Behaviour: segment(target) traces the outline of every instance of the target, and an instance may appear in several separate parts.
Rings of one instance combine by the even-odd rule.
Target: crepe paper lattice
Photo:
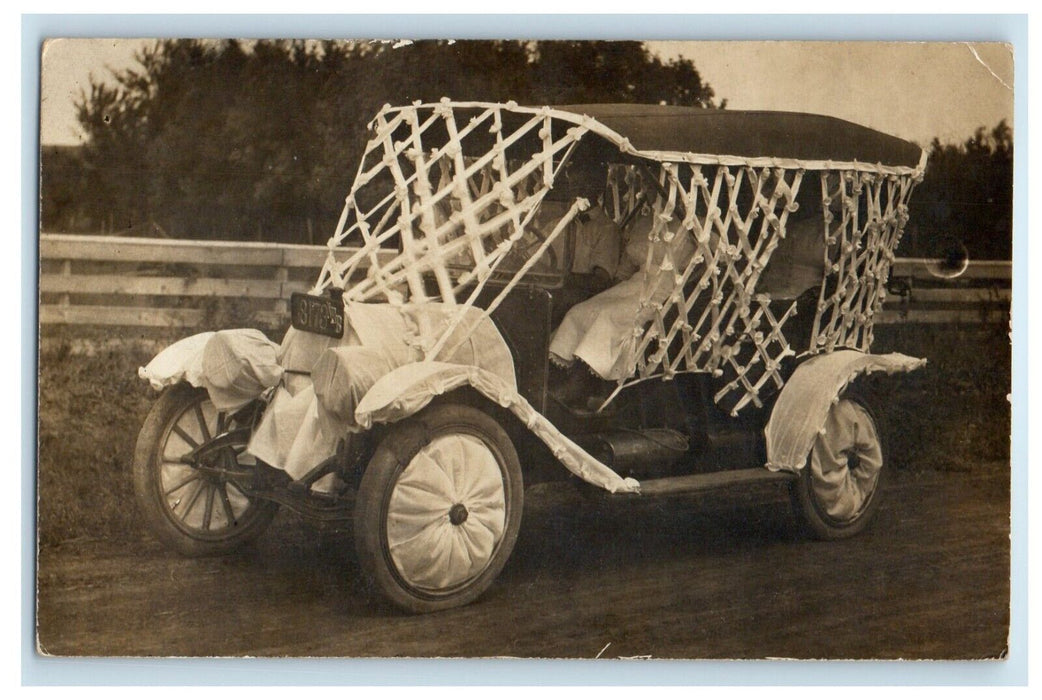
[[[758,390],[768,378],[777,378],[777,362],[793,353],[780,328],[791,312],[776,321],[767,309],[768,297],[754,299],[756,284],[782,237],[788,216],[799,208],[796,199],[805,172],[771,168],[662,164],[659,189],[667,194],[656,198],[648,255],[643,272],[643,287],[631,348],[636,376],[620,381],[610,400],[625,387],[652,377],[670,378],[680,372],[709,372],[721,377],[725,362],[741,372],[728,390],[743,390],[748,397],[739,403],[759,403]],[[759,349],[749,367],[735,365],[739,343],[752,339]],[[744,373],[760,361],[771,370],[755,381],[744,378]],[[765,336],[758,328],[762,321],[770,323]]]
[[[925,153],[916,168],[872,164],[637,150],[622,136],[589,117],[550,108],[443,100],[439,103],[382,109],[371,125],[373,131],[314,289],[341,288],[347,301],[385,300],[393,304],[434,300],[463,307],[444,328],[427,329],[423,343],[427,359],[435,357],[493,274],[507,275],[508,283],[485,310],[487,316],[524,275],[533,269],[587,201],[578,199],[549,233],[532,226],[534,215],[578,142],[590,132],[616,145],[625,164],[609,165],[604,208],[618,224],[639,204],[641,195],[654,200],[638,312],[626,346],[634,372],[620,382],[605,405],[627,386],[656,376],[668,379],[680,372],[708,372],[726,381],[714,398],[735,413],[749,403],[760,407],[765,387],[781,387],[780,361],[796,353],[783,331],[796,311],[795,303],[776,317],[766,296],[756,294],[758,280],[785,234],[788,218],[799,209],[796,198],[807,171],[820,173],[825,266],[808,354],[846,347],[867,351],[872,341],[872,321],[883,300],[889,266],[907,216],[907,199],[925,167]],[[363,278],[345,290],[365,261],[369,263]],[[389,247],[399,241],[401,251],[385,262]],[[358,244],[354,253],[340,246]]]
[[[734,416],[747,405],[761,406],[765,387],[780,389],[785,381],[779,370],[782,360],[797,354],[785,332],[787,323],[797,314],[795,301],[776,319],[769,294],[755,294],[758,280],[785,234],[787,221],[799,208],[796,198],[806,172],[764,168],[662,164],[662,187],[669,195],[657,201],[640,307],[633,333],[634,376],[621,380],[605,406],[625,387],[653,377],[669,378],[680,372],[708,372],[726,381],[713,398]],[[917,180],[915,176],[852,171],[820,172],[824,267],[811,337],[798,339],[810,354],[846,347],[868,352],[872,341],[872,322],[885,297],[885,284],[907,216],[907,201]],[[615,169],[609,187],[609,201],[632,201],[639,173]]]
[[[795,355],[795,351],[789,346],[782,332],[784,324],[796,314],[796,301],[792,302],[780,318],[775,318],[770,308],[771,299],[765,295],[758,295],[755,300],[757,307],[739,339],[739,343],[724,350],[724,364],[736,377],[714,394],[714,401],[735,415],[747,404],[752,403],[758,407],[762,406],[761,395],[768,382],[780,390],[784,384],[784,379],[780,371],[781,361],[785,358]]]
[[[386,107],[374,119],[374,135],[369,141],[335,234],[328,243],[330,252],[314,289],[321,290],[330,285],[343,289],[364,261],[370,263],[363,279],[344,291],[346,301],[386,300],[397,304],[407,298],[415,303],[434,298],[448,304],[461,303],[460,291],[473,285],[481,287],[521,241],[533,249],[544,241],[532,241],[533,230],[529,225],[541,201],[553,183],[557,170],[586,130],[580,126],[556,127],[548,114],[534,113],[509,133],[502,118],[504,105],[490,105],[470,116],[471,110],[457,112],[449,102],[394,109]],[[524,137],[536,136],[541,148],[521,159],[511,158],[510,149]],[[400,240],[402,252],[381,264],[378,254]],[[348,242],[361,246],[341,261],[337,255]],[[438,291],[430,293],[423,276],[433,275]],[[461,274],[452,275],[453,262],[468,269]]]
[[[615,223],[620,225],[624,223],[627,216],[643,199],[644,193],[648,188],[647,178],[642,169],[634,165],[618,164],[609,164],[604,206],[606,213]]]
[[[886,284],[897,247],[908,219],[908,200],[919,178],[850,171],[841,171],[822,175],[822,191],[827,245],[825,255],[826,279],[822,287],[813,326],[811,352],[830,352],[838,348],[849,348],[867,352],[872,344],[874,315],[880,310],[886,296]],[[841,203],[840,216],[835,216],[829,211]]]
[[[551,231],[541,232],[531,224],[539,206],[574,147],[587,130],[579,125],[554,123],[548,109],[532,113],[515,128],[508,129],[503,120],[504,105],[486,105],[470,116],[472,110],[455,110],[451,102],[382,110],[373,121],[374,134],[368,143],[335,234],[328,243],[330,251],[314,291],[318,292],[330,285],[343,289],[364,261],[369,263],[365,277],[345,291],[344,300],[361,302],[384,299],[393,304],[435,299],[450,305],[472,306],[487,282],[513,253],[512,280],[484,311],[489,315],[521,277],[539,262],[553,241],[589,202],[579,198]],[[422,344],[427,358],[434,357],[463,318],[465,307],[444,327],[426,334]],[[511,157],[518,141],[535,136],[540,148],[520,159]],[[360,242],[360,247],[343,261],[336,254],[345,241]],[[379,253],[398,240],[402,252],[381,264]],[[432,277],[438,290],[431,294],[426,284]]]

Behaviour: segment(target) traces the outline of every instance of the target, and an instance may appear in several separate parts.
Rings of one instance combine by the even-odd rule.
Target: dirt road
[[[569,490],[529,490],[520,541],[504,572],[483,599],[466,608],[425,616],[406,616],[373,599],[361,584],[349,536],[312,531],[291,514],[280,514],[271,529],[247,552],[219,559],[186,560],[151,543],[129,546],[81,540],[42,550],[39,561],[39,640],[44,651],[58,655],[464,656],[760,658],[982,658],[1003,654],[1009,621],[1009,472],[986,468],[987,478],[957,473],[902,474],[888,484],[882,509],[870,530],[855,539],[825,544],[801,537],[783,492],[776,487],[690,499],[606,505],[585,501]]]

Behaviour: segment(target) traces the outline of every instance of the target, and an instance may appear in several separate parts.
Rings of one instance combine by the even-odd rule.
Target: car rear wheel
[[[257,461],[245,452],[251,426],[238,424],[232,416],[215,408],[205,390],[181,384],[165,390],[150,410],[138,438],[133,465],[133,479],[136,498],[149,529],[165,544],[187,556],[202,556],[226,553],[256,538],[268,527],[278,508],[278,504],[249,496],[249,485],[254,476]]]
[[[464,605],[479,597],[498,575],[514,547],[520,527],[523,502],[523,481],[517,454],[505,431],[489,416],[470,406],[443,404],[431,407],[392,428],[379,445],[362,478],[356,501],[355,532],[356,546],[362,567],[383,596],[406,611],[423,613]]]
[[[807,463],[793,487],[794,500],[798,511],[811,534],[819,539],[834,540],[853,536],[865,529],[878,509],[887,465],[886,448],[879,422],[868,404],[862,397],[852,394],[842,398],[831,406],[822,434],[817,435]]]

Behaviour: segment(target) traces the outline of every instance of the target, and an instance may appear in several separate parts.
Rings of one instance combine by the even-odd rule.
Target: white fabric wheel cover
[[[822,433],[816,438],[810,460],[812,495],[828,517],[841,522],[848,522],[856,518],[867,504],[876,489],[883,464],[883,454],[874,420],[863,406],[852,400],[844,399],[834,404],[829,413]]]
[[[211,500],[206,492],[211,488],[195,468],[181,461],[183,456],[216,435],[218,423],[218,413],[211,401],[205,400],[195,408],[195,404],[189,406],[172,423],[166,435],[165,442],[159,456],[159,486],[168,510],[177,521],[189,528],[212,534],[237,525],[251,505],[250,499],[232,483],[225,483],[223,489],[228,499],[225,505],[219,491],[215,491]],[[242,465],[255,465],[255,458],[244,452],[237,456],[237,462]]]
[[[505,476],[493,451],[479,438],[465,433],[454,433],[436,437],[416,454],[394,484],[387,506],[386,527],[387,543],[391,558],[399,576],[410,586],[423,591],[446,592],[478,576],[487,568],[504,533],[506,520],[506,497]]]

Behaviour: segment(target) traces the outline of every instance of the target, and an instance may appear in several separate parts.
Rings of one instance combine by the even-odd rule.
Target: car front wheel
[[[257,463],[246,451],[251,426],[239,424],[234,416],[217,410],[204,389],[181,384],[165,390],[150,410],[138,438],[133,465],[133,481],[136,498],[149,529],[164,543],[185,555],[200,556],[227,553],[256,538],[268,527],[279,505],[249,495]]]
[[[471,406],[440,403],[393,427],[380,443],[362,479],[356,501],[355,542],[363,569],[384,597],[407,611],[423,613],[464,605],[481,595],[501,571],[515,544],[520,527],[523,501],[523,481],[517,454],[505,431],[489,416]]]

